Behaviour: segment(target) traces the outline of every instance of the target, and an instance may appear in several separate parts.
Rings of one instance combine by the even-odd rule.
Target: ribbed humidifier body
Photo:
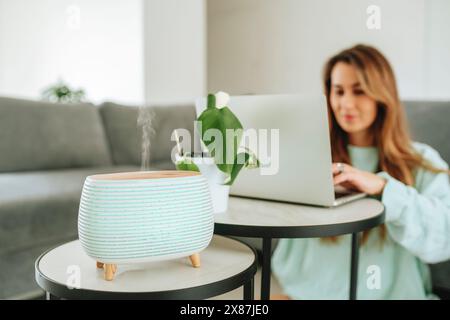
[[[97,175],[87,177],[84,184],[79,209],[78,229],[80,241],[87,254],[99,262],[107,264],[136,263],[185,257],[199,252],[206,248],[212,239],[214,224],[212,203],[207,182],[203,176],[195,172],[177,171],[157,171],[153,172],[137,172]]]

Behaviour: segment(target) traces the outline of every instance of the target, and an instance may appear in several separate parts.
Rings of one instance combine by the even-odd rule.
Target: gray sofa
[[[34,280],[34,260],[45,250],[58,244],[77,238],[77,213],[82,186],[86,176],[95,173],[140,170],[141,158],[141,128],[137,126],[138,108],[108,103],[97,106],[88,104],[72,105],[62,105],[5,98],[0,98],[0,271],[0,298],[28,298],[41,294]],[[412,102],[405,102],[415,139],[429,144],[439,150],[443,158],[450,163],[450,145],[447,140],[450,136],[450,102]],[[151,169],[174,169],[169,154],[174,144],[169,138],[174,128],[192,129],[195,112],[193,106],[162,106],[151,108],[155,132],[151,137],[151,147],[150,151]],[[450,263],[432,265],[433,281],[438,294],[445,298],[450,289]],[[259,240],[248,240],[252,244],[260,248]]]

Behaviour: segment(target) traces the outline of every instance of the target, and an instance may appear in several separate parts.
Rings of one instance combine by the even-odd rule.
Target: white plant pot
[[[225,184],[226,179],[227,175],[220,170],[219,170],[212,157],[195,157],[193,158],[189,158],[199,169],[202,174],[208,182],[212,200],[214,213],[223,213],[227,211],[228,205],[230,186]],[[180,161],[181,159],[177,154],[176,161]]]

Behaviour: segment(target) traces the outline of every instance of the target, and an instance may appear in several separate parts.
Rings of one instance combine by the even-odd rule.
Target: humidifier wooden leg
[[[114,277],[113,266],[112,264],[105,264],[105,271],[104,276],[105,280],[109,281],[113,280]]]
[[[189,257],[191,262],[193,266],[193,267],[197,268],[200,267],[200,257],[199,253],[196,253],[194,254]]]
[[[97,261],[96,264],[97,268],[102,269],[103,269],[104,265],[104,263],[100,262]]]
[[[117,270],[117,266],[118,265],[114,264],[112,266],[113,273],[115,274]]]

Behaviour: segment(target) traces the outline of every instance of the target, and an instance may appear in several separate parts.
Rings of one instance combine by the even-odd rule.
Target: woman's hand
[[[369,195],[381,195],[387,182],[384,178],[378,176],[372,173],[359,170],[347,164],[339,163],[333,163],[332,168],[334,179],[334,185],[341,185],[349,189],[354,189],[361,192],[365,193]]]

